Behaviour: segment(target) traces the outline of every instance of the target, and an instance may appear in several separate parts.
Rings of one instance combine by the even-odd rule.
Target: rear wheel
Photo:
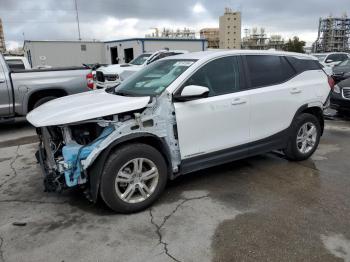
[[[129,144],[122,147],[111,154],[105,165],[101,181],[101,194],[102,198],[108,206],[116,212],[125,213],[131,213],[140,211],[146,208],[158,199],[165,187],[167,180],[167,168],[165,160],[159,151],[149,145],[143,144]]]
[[[292,126],[292,134],[289,139],[287,148],[283,151],[289,160],[299,161],[304,160],[310,157],[314,152],[317,148],[320,139],[321,129],[319,121],[315,116],[307,113],[303,113],[296,118]]]
[[[33,109],[34,109],[40,106],[45,103],[55,99],[58,97],[54,96],[46,96],[48,97],[44,97],[40,99],[34,104]]]

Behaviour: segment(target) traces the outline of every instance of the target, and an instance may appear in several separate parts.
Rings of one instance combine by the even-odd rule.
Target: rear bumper
[[[338,109],[350,111],[350,99],[347,99],[343,98],[341,94],[339,94],[332,92],[330,99],[330,108],[339,110]]]

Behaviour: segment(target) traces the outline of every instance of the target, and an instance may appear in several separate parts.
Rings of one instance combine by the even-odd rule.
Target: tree
[[[300,41],[298,37],[296,36],[294,36],[293,39],[289,39],[287,43],[284,44],[283,50],[292,52],[305,53],[304,48],[304,47],[306,43],[305,41]]]

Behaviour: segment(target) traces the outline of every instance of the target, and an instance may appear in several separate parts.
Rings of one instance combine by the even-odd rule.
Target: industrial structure
[[[257,29],[259,28],[253,28],[251,32],[249,29],[245,29],[245,37],[243,37],[242,45],[242,49],[266,50],[270,49],[281,50],[283,49],[284,45],[284,39],[279,35],[271,35],[269,38],[267,35],[264,28],[260,28],[260,30]]]
[[[5,41],[3,27],[1,17],[0,20],[0,53],[4,53],[6,50]]]
[[[146,34],[145,37],[148,38],[172,38],[191,39],[195,39],[196,37],[196,32],[193,30],[187,28],[181,29],[172,30],[174,29],[163,28],[161,31],[159,28],[150,28],[154,30],[155,31],[150,34]]]
[[[219,35],[219,28],[204,28],[200,30],[200,38],[202,39],[206,39],[208,42],[208,48],[212,48],[216,49],[219,48],[219,44],[220,40]]]
[[[318,35],[317,39],[313,45],[313,52],[342,52],[350,50],[349,45],[350,47],[349,39],[350,41],[350,17],[349,19],[346,14],[339,18],[330,16],[326,18],[320,18],[319,22]]]
[[[223,49],[241,49],[241,13],[239,12],[234,11],[230,8],[225,8],[225,12],[223,16],[220,16],[219,21],[219,47]]]

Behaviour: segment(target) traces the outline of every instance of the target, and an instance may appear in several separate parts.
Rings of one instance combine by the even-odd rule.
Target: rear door
[[[278,133],[288,128],[295,113],[299,107],[299,104],[304,101],[303,96],[305,91],[298,84],[294,84],[288,80],[295,76],[296,72],[286,59],[285,57],[273,55],[247,55],[245,58],[246,67],[251,90],[250,98],[251,108],[251,115],[250,117],[251,125],[250,133],[252,142],[266,138]]]
[[[12,108],[12,104],[10,100],[10,93],[9,87],[6,78],[5,70],[4,66],[6,65],[1,64],[1,60],[0,61],[0,117],[7,116],[9,116],[11,112],[10,109]],[[2,58],[0,55],[0,59],[2,59]]]
[[[185,102],[174,102],[175,109],[180,150],[182,159],[188,158],[238,146],[249,142],[249,120],[250,110],[249,91],[245,90],[244,83],[242,77],[240,58],[236,56],[232,56],[215,59],[209,62],[198,70],[187,80],[183,86],[194,85],[205,86],[209,88],[210,92],[208,97]]]

